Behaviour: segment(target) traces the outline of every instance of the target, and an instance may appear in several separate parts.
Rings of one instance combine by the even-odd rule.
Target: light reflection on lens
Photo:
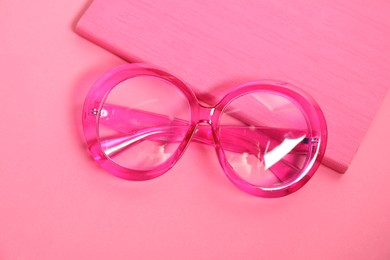
[[[297,178],[304,167],[309,154],[309,146],[306,141],[308,129],[305,117],[301,110],[290,100],[278,94],[269,93],[259,91],[246,94],[232,101],[225,109],[221,115],[219,135],[222,149],[229,164],[237,175],[244,180],[254,185],[267,188],[281,186]]]

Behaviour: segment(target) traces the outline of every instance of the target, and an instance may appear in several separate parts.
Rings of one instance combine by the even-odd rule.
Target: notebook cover
[[[78,22],[76,30],[79,34],[131,62],[138,61],[147,62],[161,67],[179,77],[190,85],[198,95],[224,93],[233,86],[250,80],[263,79],[275,79],[292,83],[309,92],[318,102],[322,108],[327,119],[329,135],[328,145],[323,164],[339,172],[345,172],[352,160],[389,86],[390,78],[389,70],[390,66],[390,2],[385,0],[371,1],[274,1],[195,0],[189,1],[169,0],[163,1],[141,0],[94,0]]]

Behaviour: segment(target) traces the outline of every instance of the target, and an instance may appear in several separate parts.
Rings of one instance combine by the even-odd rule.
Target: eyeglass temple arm
[[[106,144],[107,151],[114,151],[118,152],[144,140],[158,141],[181,142],[186,134],[189,124],[187,121],[150,112],[135,109],[131,109],[106,103],[104,107],[100,112],[100,123],[122,134],[101,140]],[[303,136],[302,141],[294,147],[293,153],[300,153],[307,152],[307,147],[305,147],[310,141],[302,130],[269,128],[263,127],[260,129],[251,129],[247,127],[231,126],[221,126],[219,135],[223,136],[223,149],[240,153],[254,153],[261,148],[261,150],[272,149],[271,142],[277,140],[279,143],[285,139],[284,134],[288,131],[293,132],[295,136],[299,138]],[[214,145],[211,129],[204,131],[200,128],[192,138],[192,140],[210,145]],[[154,127],[143,127],[146,125],[151,125]],[[97,110],[93,113],[97,116]],[[120,149],[112,147],[123,147]],[[139,122],[142,118],[142,124]],[[253,142],[257,139],[257,143]]]
[[[100,123],[121,134],[107,137],[101,140],[100,143],[106,155],[112,158],[139,143],[147,140],[156,142],[169,143],[180,142],[184,139],[188,129],[189,123],[184,120],[150,112],[135,109],[131,109],[106,103],[103,109],[100,110]],[[284,139],[284,134],[288,131],[292,132],[297,136],[301,137],[301,141],[288,151],[289,154],[301,155],[305,156],[308,150],[306,146],[310,141],[302,130],[269,128],[263,127],[260,130],[256,131],[247,127],[227,126],[220,127],[220,135],[223,136],[223,149],[227,151],[232,151],[236,153],[249,154],[256,154],[263,150],[262,157],[266,157],[267,149],[271,150]],[[298,167],[281,158],[279,160],[282,164],[275,165],[271,164],[269,169],[282,181],[288,177],[280,174],[280,168],[287,167],[299,171]],[[193,136],[193,140],[210,145],[214,145],[211,129],[208,131],[199,131]],[[99,114],[97,109],[92,112],[96,116]],[[142,119],[142,124],[139,128],[139,120]],[[144,125],[153,125],[150,127],[144,127]],[[256,143],[252,140],[261,140]]]
[[[120,106],[106,103],[100,111],[100,123],[112,129],[125,134],[131,133],[138,129],[143,129],[145,125],[149,125],[162,127],[166,130],[168,130],[165,126],[175,127],[177,129],[178,126],[188,128],[189,122],[185,120],[151,112],[130,108]],[[261,133],[269,138],[277,140],[283,140],[286,132],[292,132],[296,136],[306,135],[304,131],[296,129],[292,129],[269,127],[254,128],[254,130],[261,130]],[[235,136],[234,140],[241,137],[241,138],[245,136],[250,139],[246,141],[250,142],[259,138],[259,131],[254,131],[248,130],[248,127],[230,126],[221,126],[221,129],[227,128],[231,130],[226,134]],[[214,144],[211,135],[211,131],[198,131],[198,133],[193,136],[193,140],[199,142],[207,144]],[[305,144],[312,143],[316,143],[317,141],[315,137],[311,138],[305,136],[301,142]],[[99,111],[95,109],[91,112],[97,116]],[[237,143],[233,143],[231,144],[237,147]],[[246,129],[245,134],[243,134],[243,129]],[[154,126],[153,129],[157,130]],[[232,130],[234,127],[235,131]]]

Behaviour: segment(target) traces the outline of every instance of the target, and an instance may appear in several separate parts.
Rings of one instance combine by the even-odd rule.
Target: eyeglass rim
[[[192,135],[199,121],[199,115],[198,110],[201,105],[191,88],[185,83],[176,77],[157,67],[149,64],[141,63],[130,63],[112,69],[101,76],[93,85],[89,91],[84,102],[82,120],[85,140],[93,157],[101,167],[108,171],[112,174],[124,179],[139,181],[153,179],[163,174],[173,167],[183,154],[187,147],[191,141]],[[93,110],[97,107],[99,112],[109,92],[121,82],[136,76],[153,76],[165,80],[180,90],[186,97],[190,106],[191,114],[191,120],[190,125],[185,137],[174,154],[166,161],[157,167],[151,170],[142,171],[129,169],[113,162],[103,151],[99,145],[98,126],[98,118]],[[281,197],[289,194],[301,188],[314,174],[318,168],[325,153],[328,134],[325,118],[321,109],[317,102],[308,94],[304,91],[290,84],[283,82],[271,80],[259,80],[240,85],[230,90],[214,107],[216,112],[211,120],[211,124],[213,131],[217,131],[221,113],[226,106],[232,101],[241,95],[254,91],[274,92],[278,94],[282,94],[292,99],[299,104],[310,122],[311,131],[314,129],[320,137],[321,144],[319,145],[314,158],[312,158],[310,167],[306,167],[299,179],[285,187],[269,188],[260,187],[240,179],[228,163],[218,138],[215,139],[216,144],[215,146],[218,158],[225,175],[229,178],[232,183],[245,192],[261,197]]]

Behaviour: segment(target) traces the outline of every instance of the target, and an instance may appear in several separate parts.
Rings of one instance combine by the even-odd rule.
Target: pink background
[[[0,5],[0,108],[2,119],[0,126],[1,141],[0,154],[0,259],[284,259],[390,259],[390,188],[389,140],[390,96],[388,92],[346,175],[340,175],[323,166],[309,183],[297,193],[280,199],[261,199],[247,195],[236,188],[224,177],[212,148],[193,143],[181,160],[169,173],[155,180],[140,183],[128,182],[114,177],[99,168],[90,158],[81,135],[81,106],[89,86],[103,71],[125,62],[75,34],[74,25],[87,3],[73,0],[46,1],[42,0],[30,1],[2,1]]]

